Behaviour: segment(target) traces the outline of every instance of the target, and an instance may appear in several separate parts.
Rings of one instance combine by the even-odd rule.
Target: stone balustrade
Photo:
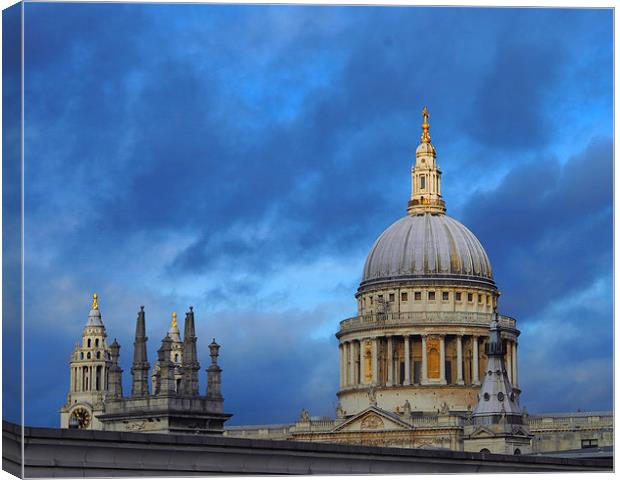
[[[376,313],[352,317],[344,320],[340,322],[340,333],[362,329],[378,327],[395,326],[432,325],[455,325],[488,327],[492,318],[492,313],[467,312],[421,311],[421,312]],[[501,327],[505,329],[516,330],[516,323],[515,319],[504,315],[499,315],[499,322]]]
[[[608,411],[600,414],[596,413],[582,413],[571,413],[543,416],[528,416],[527,421],[530,428],[535,431],[549,429],[583,427],[587,428],[600,427],[613,427],[613,417]]]

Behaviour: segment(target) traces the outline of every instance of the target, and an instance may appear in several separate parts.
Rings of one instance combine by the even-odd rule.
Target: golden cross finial
[[[96,293],[93,293],[92,299],[93,297],[92,306],[92,310],[98,310],[98,297]]]
[[[430,143],[430,136],[429,132],[430,124],[428,123],[428,119],[430,116],[428,110],[426,106],[425,105],[422,111],[423,120],[422,129],[421,141],[424,143]]]
[[[173,312],[172,315],[172,320],[171,324],[172,328],[177,328],[177,316],[176,312]]]

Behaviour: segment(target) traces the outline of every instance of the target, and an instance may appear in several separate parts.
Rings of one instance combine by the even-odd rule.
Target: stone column
[[[405,367],[405,372],[404,385],[411,385],[411,375],[410,366],[411,362],[410,347],[410,339],[409,335],[404,335],[404,345]]]
[[[349,381],[349,386],[353,386],[356,385],[355,378],[354,373],[355,375],[355,345],[353,340],[349,344],[349,373],[348,377]]]
[[[358,342],[359,346],[359,356],[358,354],[360,367],[359,368],[359,384],[361,385],[365,383],[365,369],[364,352],[363,339]]]
[[[512,361],[513,383],[514,388],[518,388],[517,364],[517,350],[518,344],[515,340],[512,345]]]
[[[511,384],[514,383],[514,379],[512,373],[512,341],[508,340],[507,339],[506,346],[507,346],[505,356],[505,366],[507,373],[508,379],[510,380]]]
[[[428,335],[425,334],[421,335],[422,345],[422,373],[421,384],[425,385],[426,384],[428,383],[427,360],[426,338],[427,336]]]
[[[393,346],[393,337],[388,335],[387,340],[387,386],[392,386],[394,382],[394,369]]]
[[[472,383],[476,385],[480,384],[479,377],[479,368],[478,364],[479,360],[478,345],[478,336],[474,335],[472,338],[473,345],[472,358]]]
[[[372,340],[372,384],[376,384],[378,380],[378,373],[377,369],[378,363],[378,337],[374,337]]]
[[[340,343],[339,346],[339,388],[342,389],[344,385],[343,361],[344,359],[344,347],[342,343]]]
[[[441,384],[445,384],[447,383],[446,379],[445,370],[445,335],[442,334],[440,337],[440,379],[439,379]]]
[[[342,351],[342,360],[343,358],[342,370],[343,378],[342,383],[343,381],[343,387],[346,387],[348,384],[348,343],[343,341],[342,346],[343,350]]]
[[[463,367],[462,344],[462,335],[457,335],[457,385],[464,385],[463,374]]]

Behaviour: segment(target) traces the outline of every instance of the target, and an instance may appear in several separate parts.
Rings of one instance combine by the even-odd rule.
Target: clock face
[[[87,428],[90,424],[91,416],[89,412],[86,408],[82,407],[77,407],[70,415],[77,420],[77,426],[79,429],[83,429]]]

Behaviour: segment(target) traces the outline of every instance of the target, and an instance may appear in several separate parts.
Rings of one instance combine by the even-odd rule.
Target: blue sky
[[[523,403],[530,412],[612,408],[612,10],[528,9],[74,4],[26,4],[25,37],[26,424],[55,425],[69,385],[67,361],[88,314],[90,294],[96,290],[110,340],[118,338],[128,386],[134,324],[139,305],[146,305],[150,361],[169,324],[171,312],[195,307],[201,364],[207,368],[207,343],[215,336],[221,345],[225,406],[234,416],[229,424],[288,422],[304,407],[314,415],[334,415],[338,382],[337,322],[355,313],[355,295],[366,254],[378,234],[405,213],[409,192],[409,170],[419,138],[420,108],[429,105],[432,140],[438,152],[448,213],[466,224],[486,247],[501,291],[501,312],[516,317],[522,330],[519,361]]]

